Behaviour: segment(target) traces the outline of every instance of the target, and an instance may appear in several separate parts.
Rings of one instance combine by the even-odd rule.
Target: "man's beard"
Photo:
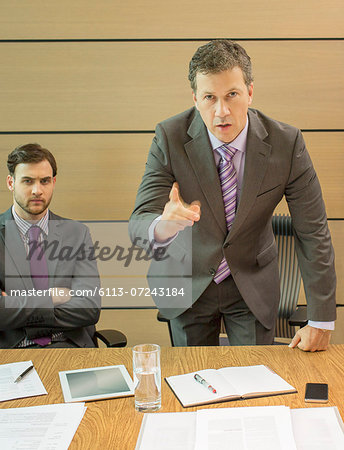
[[[30,201],[25,204],[23,204],[16,196],[14,192],[14,197],[16,202],[20,208],[28,214],[34,216],[36,216],[42,214],[48,207],[50,203],[51,199],[51,197],[48,201],[42,200],[41,207],[38,209],[31,209],[30,206]],[[38,199],[36,200],[40,200],[42,199]],[[33,200],[35,199],[30,199]]]

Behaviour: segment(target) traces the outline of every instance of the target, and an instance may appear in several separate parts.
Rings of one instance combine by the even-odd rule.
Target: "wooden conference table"
[[[162,348],[161,355],[162,377],[190,372],[206,368],[214,368],[263,364],[267,365],[297,389],[299,393],[248,400],[221,403],[194,408],[184,409],[180,404],[166,383],[162,381],[162,407],[160,412],[191,411],[202,408],[213,408],[276,405],[286,405],[292,408],[319,407],[318,405],[305,403],[303,399],[306,382],[324,382],[329,384],[329,401],[325,406],[337,406],[344,420],[344,345],[331,345],[326,352],[308,353],[282,346]],[[0,408],[8,408],[60,403],[64,402],[59,380],[58,371],[107,365],[124,364],[132,376],[132,348],[113,349],[32,349],[0,350],[0,364],[27,360],[31,359],[49,395],[14,400],[0,403]],[[70,449],[134,449],[138,435],[143,415],[135,411],[133,397],[86,402],[87,410],[73,439]]]

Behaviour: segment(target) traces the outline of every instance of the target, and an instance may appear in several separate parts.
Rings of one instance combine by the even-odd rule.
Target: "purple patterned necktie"
[[[34,286],[36,290],[45,290],[49,288],[48,269],[47,262],[40,242],[39,241],[39,237],[41,233],[41,229],[37,226],[31,226],[28,231],[29,241],[29,249],[30,269],[32,281]],[[51,337],[42,337],[33,339],[33,342],[43,347],[47,345],[51,342]]]
[[[41,229],[37,226],[31,226],[28,231],[29,241],[29,249],[30,269],[32,281],[35,289],[41,290],[48,289],[49,285],[48,280],[48,268],[47,263],[43,249],[39,240],[39,237],[41,233]]]
[[[232,159],[237,150],[233,148],[224,145],[216,149],[221,157],[218,169],[223,198],[227,229],[229,231],[235,218],[237,189],[237,176],[236,171],[232,162]],[[230,275],[230,271],[226,259],[223,258],[218,268],[214,277],[214,281],[218,284]]]

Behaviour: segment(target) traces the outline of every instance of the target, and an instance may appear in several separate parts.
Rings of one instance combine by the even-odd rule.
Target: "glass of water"
[[[140,344],[133,347],[133,373],[135,392],[135,408],[137,411],[146,412],[155,411],[161,408],[161,379],[160,356],[160,346],[155,344]]]

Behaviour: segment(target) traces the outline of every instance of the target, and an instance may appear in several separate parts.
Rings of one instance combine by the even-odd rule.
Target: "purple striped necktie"
[[[48,276],[48,268],[46,258],[43,249],[39,240],[40,235],[42,231],[38,226],[35,225],[30,227],[28,231],[29,241],[29,249],[30,269],[32,281],[35,289],[40,290],[48,289],[49,285]]]
[[[235,154],[237,149],[224,145],[216,149],[219,154],[220,154],[221,158],[218,169],[223,198],[227,230],[229,231],[234,221],[236,209],[237,185],[237,174],[234,166],[232,162],[232,159]],[[218,268],[214,277],[214,281],[218,284],[230,275],[230,271],[226,259],[223,258]]]

